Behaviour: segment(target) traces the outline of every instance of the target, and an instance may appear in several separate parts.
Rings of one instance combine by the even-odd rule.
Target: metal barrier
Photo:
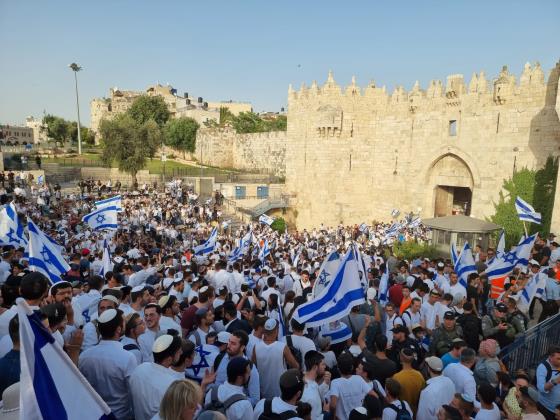
[[[535,369],[540,362],[545,359],[549,348],[552,344],[556,344],[560,343],[560,313],[554,316],[549,318],[527,330],[525,334],[517,339],[511,344],[500,351],[500,357],[510,372],[514,372],[519,369],[523,369],[527,371]]]

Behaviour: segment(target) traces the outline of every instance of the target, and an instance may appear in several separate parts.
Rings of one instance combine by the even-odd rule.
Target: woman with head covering
[[[494,387],[497,387],[499,382],[497,372],[501,371],[502,367],[497,356],[499,352],[499,346],[496,340],[492,339],[488,339],[481,342],[479,348],[479,358],[474,369],[474,378],[478,386],[479,385],[485,382],[490,384]]]

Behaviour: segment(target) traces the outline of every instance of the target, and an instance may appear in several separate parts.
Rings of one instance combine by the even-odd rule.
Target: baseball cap
[[[444,315],[444,319],[453,320],[455,319],[455,315],[454,312],[450,311],[446,311]]]
[[[443,369],[443,365],[442,361],[439,357],[433,356],[432,356],[425,359],[426,364],[434,371],[437,372],[441,372]]]
[[[503,313],[507,312],[507,308],[506,305],[500,302],[495,307],[496,310]]]

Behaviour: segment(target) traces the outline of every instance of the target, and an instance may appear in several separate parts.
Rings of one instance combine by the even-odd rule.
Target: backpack
[[[129,351],[136,350],[140,350],[139,346],[135,344],[131,343],[123,346],[123,349]]]
[[[540,365],[544,365],[546,369],[546,372],[545,383],[549,382],[551,380],[553,372],[553,368],[547,358],[542,363],[538,365],[537,370]],[[533,384],[536,386],[537,377],[535,371],[535,374]]]
[[[303,359],[301,351],[293,345],[292,335],[287,335],[286,338],[286,343],[289,349],[298,363],[302,366]]]
[[[218,399],[218,391],[219,385],[215,385],[210,388],[210,393],[211,399],[209,403],[205,405],[202,412],[207,411],[217,411],[227,416],[226,411],[234,404],[238,402],[243,400],[247,400],[247,397],[243,394],[236,394],[232,395],[227,399],[223,402]]]
[[[224,357],[226,353],[227,352],[220,352],[216,357],[213,364],[213,371],[216,372],[217,372],[218,368]]]
[[[400,399],[401,408],[400,408],[393,404],[390,404],[386,407],[393,409],[396,413],[396,415],[395,420],[412,420],[412,417],[409,412],[406,408],[405,403],[401,400]]]
[[[258,418],[258,420],[287,420],[293,418],[297,418],[298,416],[297,412],[289,410],[290,411],[285,411],[281,413],[272,413],[272,399],[265,399],[263,412]]]

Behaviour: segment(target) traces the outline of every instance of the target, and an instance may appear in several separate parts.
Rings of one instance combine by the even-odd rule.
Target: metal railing
[[[540,362],[547,356],[548,349],[551,345],[560,343],[560,313],[549,318],[527,330],[525,334],[518,338],[511,344],[502,349],[500,356],[503,362],[508,368],[510,372],[514,372],[519,369],[523,369],[527,371],[535,369]]]

